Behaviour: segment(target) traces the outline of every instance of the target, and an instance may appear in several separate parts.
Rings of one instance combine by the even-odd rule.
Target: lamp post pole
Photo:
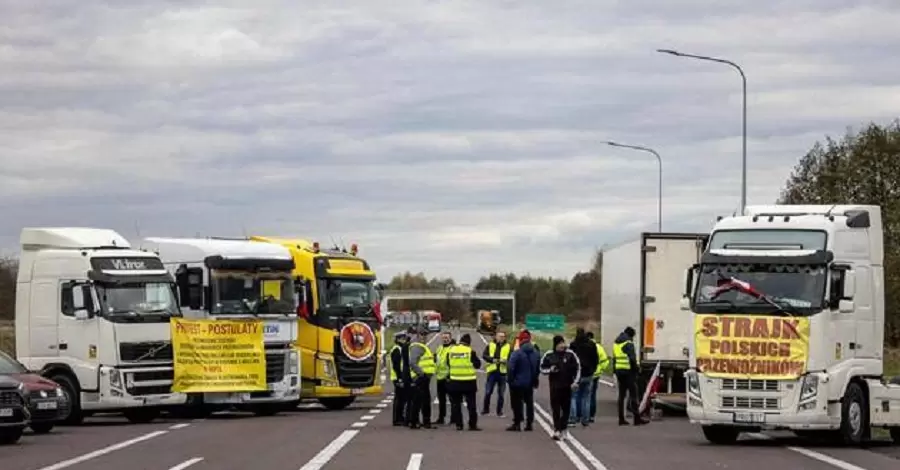
[[[743,216],[747,200],[747,83],[746,76],[742,68],[734,62],[724,59],[706,56],[684,53],[669,49],[657,49],[658,52],[679,57],[715,62],[728,65],[737,70],[741,77],[742,81],[742,175],[740,212]]]
[[[611,141],[604,142],[608,145],[616,147],[625,148],[646,152],[654,155],[658,163],[658,201],[657,220],[658,232],[662,233],[662,198],[663,176],[663,168],[661,156],[654,150],[650,148],[641,146],[623,144]]]

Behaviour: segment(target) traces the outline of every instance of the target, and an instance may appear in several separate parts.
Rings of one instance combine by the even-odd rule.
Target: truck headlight
[[[816,397],[818,392],[819,376],[814,374],[809,374],[804,377],[801,389],[800,402],[813,401]]]
[[[701,397],[701,394],[699,378],[696,371],[690,371],[686,373],[687,387],[689,393],[694,395],[699,398]]]
[[[295,375],[299,373],[299,362],[298,355],[296,351],[291,351],[289,354],[289,374]]]
[[[117,369],[109,369],[109,382],[111,387],[118,388],[122,388],[122,385],[120,371]]]

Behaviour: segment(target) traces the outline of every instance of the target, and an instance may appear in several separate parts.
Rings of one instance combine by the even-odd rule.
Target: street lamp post
[[[746,76],[742,68],[737,64],[729,60],[719,58],[683,53],[669,49],[657,49],[658,52],[675,56],[722,63],[731,66],[739,72],[742,80],[742,92],[743,96],[742,113],[742,181],[741,190],[740,213],[743,214],[746,206],[747,194],[747,83]]]
[[[658,232],[662,233],[662,197],[663,175],[663,169],[662,160],[659,154],[654,150],[647,147],[623,144],[611,141],[604,142],[608,145],[616,147],[625,148],[651,153],[657,159],[659,171],[658,172],[658,210],[657,219]]]

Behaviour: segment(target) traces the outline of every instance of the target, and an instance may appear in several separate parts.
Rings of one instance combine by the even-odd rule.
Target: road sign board
[[[563,331],[565,328],[565,316],[560,314],[549,314],[527,313],[525,320],[526,328],[535,331]]]

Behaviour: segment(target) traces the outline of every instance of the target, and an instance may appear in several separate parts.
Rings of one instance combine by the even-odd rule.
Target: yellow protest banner
[[[708,376],[720,378],[795,379],[806,372],[809,348],[810,323],[808,318],[716,314],[704,315],[696,314],[695,319],[695,350],[697,369]]]
[[[205,392],[246,392],[267,390],[266,383],[266,368],[264,342],[264,323],[260,320],[191,320],[173,317],[170,322],[174,357],[174,377],[172,391],[190,393]]]

